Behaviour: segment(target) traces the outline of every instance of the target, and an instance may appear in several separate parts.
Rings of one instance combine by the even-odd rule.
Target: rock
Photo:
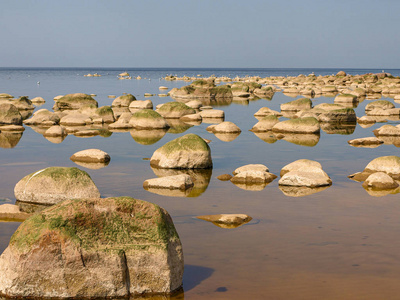
[[[131,94],[124,94],[126,95],[122,95],[114,99],[114,100],[112,103],[112,107],[129,107],[132,101],[134,101],[137,99]]]
[[[43,99],[45,98],[40,97],[36,97],[32,99],[31,98],[31,102],[35,104],[41,104],[47,102]]]
[[[186,103],[185,104],[190,107],[194,109],[201,109],[199,108],[203,106],[203,105],[201,101],[197,100],[192,100]]]
[[[374,130],[373,129],[373,133],[376,135],[374,136],[400,136],[400,128],[396,126],[390,125],[386,124],[388,125],[384,125]]]
[[[13,235],[9,245],[0,258],[0,293],[11,297],[100,298],[117,298],[133,296],[141,294],[168,294],[180,288],[182,284],[183,268],[182,245],[171,218],[167,211],[154,204],[128,197],[115,198],[67,200],[43,211],[24,222]]]
[[[384,156],[376,158],[369,163],[364,170],[364,172],[368,172],[372,173],[377,172],[384,172],[393,177],[396,179],[400,177],[400,157],[396,156]]]
[[[191,114],[195,114],[196,112],[193,108],[189,107],[185,104],[180,102],[168,102],[166,103],[156,110],[159,114],[165,118],[175,118],[179,119],[181,117],[185,115]]]
[[[281,107],[281,111],[298,111],[310,109],[312,108],[312,103],[310,99],[306,98],[301,98],[287,103],[281,104],[280,109]]]
[[[81,93],[76,93],[74,94],[68,94],[60,98],[56,101],[54,106],[53,108],[54,110],[59,109],[59,110],[74,109],[78,109],[87,106],[91,106],[98,107],[98,104],[96,100],[95,100],[89,95]]]
[[[330,111],[321,113],[318,117],[319,122],[332,123],[356,123],[357,119],[354,109],[350,108],[345,108],[341,109],[333,110]]]
[[[22,125],[22,117],[19,111],[14,105],[5,103],[6,104],[0,104],[0,125]]]
[[[255,132],[264,132],[272,130],[273,126],[278,123],[279,123],[279,120],[277,116],[275,115],[271,115],[263,118],[257,123],[254,125],[250,131]]]
[[[213,133],[240,133],[241,131],[239,127],[233,123],[231,122],[226,121],[214,126],[211,129]]]
[[[302,167],[296,170],[287,173],[283,175],[279,181],[279,185],[292,186],[298,186],[315,187],[328,186],[332,184],[332,182],[328,175],[319,167],[313,167]]]
[[[346,72],[344,71],[340,71],[335,75],[338,76],[344,76],[342,77],[347,76]]]
[[[136,101],[132,101],[129,106],[130,109],[153,109],[153,104],[151,100],[138,100]]]
[[[197,216],[196,218],[210,222],[214,223],[213,224],[222,228],[236,228],[251,221],[252,219],[253,218],[245,214],[218,214],[216,215],[207,215]]]
[[[0,206],[0,221],[17,222],[21,222],[25,220],[29,217],[30,217],[30,214],[21,211],[19,207],[17,205],[7,204],[3,204],[1,205]]]
[[[372,118],[374,117],[367,116],[363,116],[359,118],[357,118],[357,122],[360,124],[372,124],[376,123],[376,119]]]
[[[374,101],[367,104],[365,108],[365,110],[366,112],[371,111],[378,109],[380,109],[385,110],[395,108],[395,106],[392,102],[385,100],[377,100],[379,101]]]
[[[14,189],[14,193],[17,200],[24,202],[52,205],[67,199],[86,198],[96,198],[100,197],[100,193],[89,175],[85,172],[77,168],[57,167],[50,167],[30,174],[21,179],[16,185]]]
[[[321,92],[327,94],[336,94],[337,92],[337,88],[334,86],[325,86],[321,87]]]
[[[387,174],[383,172],[377,172],[368,176],[363,185],[364,189],[369,187],[380,190],[393,189],[397,188],[399,185],[398,183],[394,181],[392,177],[391,177]]]
[[[161,86],[158,88],[161,90],[167,90],[168,88],[169,87]]]
[[[134,128],[141,129],[164,129],[169,128],[169,126],[166,121],[158,112],[148,109],[142,109],[138,111],[132,114],[132,115],[129,122]]]
[[[0,131],[4,131],[3,132],[7,131],[16,132],[20,132],[25,131],[25,128],[23,126],[19,125],[4,125],[0,126]]]
[[[184,122],[199,122],[201,123],[197,125],[199,125],[201,124],[202,118],[200,114],[201,113],[197,113],[195,114],[191,114],[183,116],[178,120],[180,120]]]
[[[231,178],[231,182],[237,184],[235,183],[250,184],[269,183],[273,181],[277,176],[267,171],[248,170],[246,171],[242,171]]]
[[[268,167],[262,164],[247,164],[249,165],[245,165],[238,168],[233,171],[233,174],[236,175],[242,172],[253,171],[265,172],[269,172],[269,171]]]
[[[278,116],[282,116],[282,113],[269,109],[271,108],[266,107],[262,107],[253,115],[256,117],[263,117],[273,115]]]
[[[309,168],[320,168],[322,171],[322,167],[320,163],[316,161],[305,159],[300,159],[288,164],[281,169],[280,175],[281,177],[287,173],[289,172],[298,170],[302,168],[306,169]]]
[[[274,132],[291,133],[319,133],[320,131],[320,126],[318,120],[312,117],[305,117],[307,118],[288,119],[290,120],[283,121],[276,124],[272,127],[272,131]]]
[[[60,120],[60,124],[66,126],[82,126],[93,123],[93,120],[87,115],[76,112],[73,113],[69,114],[68,114],[61,118]]]
[[[195,185],[194,184],[190,176],[186,174],[179,174],[181,175],[169,176],[145,180],[143,184],[144,189],[153,188],[174,189],[186,190],[193,187]]]
[[[129,123],[132,116],[132,113],[128,112],[125,112],[121,114],[117,121],[111,124],[109,124],[108,128],[111,129],[125,129],[134,128],[132,127],[134,126]]]
[[[15,106],[18,110],[33,110],[34,108],[34,107],[31,101],[25,96],[23,96],[16,99],[0,98],[0,104],[11,104]]]
[[[5,93],[0,93],[0,98],[13,98],[13,96],[9,94]]]
[[[220,110],[212,109],[205,109],[200,112],[201,117],[204,119],[210,118],[211,119],[223,119],[225,116],[224,111]]]
[[[48,111],[50,110],[44,109],[40,109],[33,114],[31,118],[23,121],[24,124],[29,125],[33,125],[50,126],[59,124],[60,120],[60,116],[55,113]]]
[[[195,134],[187,134],[187,135],[180,137],[169,142],[154,152],[149,163],[152,167],[159,168],[186,169],[201,169],[212,168],[211,151],[207,143],[202,138]]]
[[[229,174],[223,174],[218,176],[217,175],[217,179],[221,181],[228,181],[233,177]]]
[[[349,139],[348,143],[353,146],[362,146],[379,145],[384,143],[384,142],[375,137],[365,137],[367,138],[362,138],[350,140]]]
[[[340,94],[336,96],[334,100],[334,103],[354,103],[358,102],[357,96],[350,94]]]
[[[46,130],[46,131],[43,135],[46,137],[63,137],[69,135],[63,126],[55,125]]]
[[[110,106],[103,106],[97,109],[96,109],[93,115],[90,116],[93,118],[100,118],[100,121],[98,122],[95,121],[95,123],[114,123],[116,119],[115,119],[113,110],[112,109]]]
[[[109,154],[101,150],[97,149],[86,149],[88,150],[84,150],[77,152],[70,157],[71,160],[75,162],[78,161],[78,162],[99,163],[106,163],[110,161],[110,157]]]

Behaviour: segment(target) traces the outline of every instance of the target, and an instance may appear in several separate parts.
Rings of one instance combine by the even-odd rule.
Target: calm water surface
[[[184,290],[176,299],[399,299],[400,253],[400,203],[399,193],[378,197],[369,195],[359,183],[349,180],[347,175],[363,170],[370,160],[383,155],[399,155],[399,149],[392,145],[382,145],[376,148],[355,148],[348,145],[347,141],[354,138],[373,136],[372,131],[383,124],[377,124],[365,129],[358,125],[352,129],[338,131],[334,134],[322,131],[317,144],[313,147],[299,145],[283,140],[272,142],[248,131],[257,121],[253,115],[259,108],[267,106],[278,111],[280,104],[294,99],[277,92],[271,101],[263,99],[248,102],[214,103],[225,112],[225,120],[235,122],[243,132],[231,142],[225,142],[205,130],[209,123],[191,127],[179,124],[153,144],[147,145],[133,132],[114,133],[90,138],[80,138],[70,135],[61,144],[52,143],[28,126],[21,137],[0,136],[0,203],[15,203],[13,187],[25,175],[50,166],[76,166],[69,158],[74,152],[90,148],[99,148],[110,154],[111,162],[106,168],[95,170],[79,167],[89,173],[103,196],[129,196],[153,202],[165,208],[171,215],[182,241],[185,261]],[[0,69],[0,91],[15,96],[43,97],[47,102],[39,108],[51,109],[56,95],[79,92],[94,94],[100,106],[113,103],[107,96],[131,92],[139,100],[145,99],[144,93],[159,93],[158,86],[180,87],[189,83],[164,81],[159,79],[167,74],[190,75],[244,76],[248,75],[271,76],[307,74],[313,72],[317,75],[335,74],[338,70],[331,69],[157,69]],[[143,181],[161,174],[150,167],[147,160],[155,150],[169,141],[188,133],[194,133],[211,140],[210,144],[214,166],[212,172],[195,174],[201,184],[196,192],[196,197],[169,197],[147,192],[142,187]],[[239,166],[252,163],[266,164],[271,172],[278,175],[283,166],[300,158],[318,160],[332,179],[334,185],[317,193],[302,197],[288,197],[280,190],[277,179],[259,191],[250,191],[216,179],[218,175],[230,173]],[[245,213],[254,218],[251,222],[235,229],[224,229],[194,217],[200,214]],[[0,224],[0,254],[7,246],[10,238],[20,223],[4,223]],[[141,75],[142,80],[117,80],[117,74],[126,70],[133,76]],[[365,100],[355,109],[358,117],[364,115],[364,107],[371,100]],[[154,105],[173,100],[168,97],[150,97]],[[334,98],[320,97],[313,99],[314,105],[325,102],[333,103]],[[344,70],[352,75],[382,70]],[[97,78],[82,77],[89,72],[104,75]],[[400,70],[384,70],[396,76],[400,75]],[[388,123],[398,124],[399,120],[392,120]]]

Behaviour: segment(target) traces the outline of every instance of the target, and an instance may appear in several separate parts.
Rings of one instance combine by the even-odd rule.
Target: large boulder
[[[2,104],[6,104],[6,103],[14,105],[18,110],[32,110],[34,109],[34,105],[33,105],[31,100],[27,99],[29,98],[25,96],[23,96],[16,99],[0,98],[0,103]]]
[[[131,94],[126,94],[118,97],[112,102],[112,106],[115,107],[129,107],[129,106],[133,100],[134,101],[137,99]]]
[[[399,185],[394,179],[387,174],[383,172],[377,172],[368,176],[363,185],[364,188],[371,188],[379,190],[392,189],[396,189]]]
[[[231,122],[227,121],[226,121],[216,125],[211,125],[210,131],[214,133],[240,133],[241,131],[241,129],[235,124]]]
[[[292,186],[304,186],[314,188],[314,187],[329,186],[332,184],[332,181],[328,175],[319,167],[308,166],[310,167],[302,167],[296,170],[291,171],[283,175],[279,181],[279,185]]]
[[[21,179],[16,185],[14,189],[14,193],[17,200],[24,202],[35,203],[47,205],[52,205],[68,199],[85,198],[96,198],[100,197],[99,191],[89,175],[84,171],[77,168],[59,167],[50,167],[30,174]]]
[[[108,163],[110,160],[110,155],[107,153],[99,149],[87,149],[74,153],[70,158],[71,160],[75,162],[79,162],[98,163]]]
[[[139,294],[170,293],[180,288],[182,284],[183,266],[182,245],[171,218],[167,211],[157,205],[128,197],[67,200],[43,211],[26,220],[13,235],[9,245],[0,258],[0,294],[12,297],[79,298],[116,298],[134,296]]]
[[[400,129],[399,127],[387,124],[386,124],[372,131],[375,135],[376,136],[400,136]]]
[[[365,112],[373,111],[377,109],[379,109],[386,110],[395,108],[395,105],[391,102],[387,100],[376,100],[378,101],[374,101],[367,104],[365,108]]]
[[[287,103],[281,104],[280,109],[281,107],[281,111],[298,111],[310,109],[312,108],[312,103],[310,99],[306,98],[300,98],[302,99],[297,99],[289,102]]]
[[[322,167],[320,163],[316,161],[305,159],[300,159],[298,160],[297,160],[284,166],[281,170],[280,175],[281,177],[287,173],[293,171],[297,170],[301,168],[306,168],[304,169],[311,168],[318,168],[322,169]]]
[[[283,121],[276,124],[272,127],[272,131],[274,132],[289,133],[319,133],[320,131],[320,125],[318,121],[318,120],[313,117],[305,117],[307,118],[288,119],[290,120]]]
[[[251,131],[256,132],[263,132],[270,131],[275,124],[279,123],[279,120],[277,116],[275,115],[269,115],[260,119],[258,123],[257,123],[252,127]]]
[[[195,114],[196,113],[195,109],[192,108],[183,103],[174,101],[172,102],[168,102],[164,104],[159,108],[156,110],[159,114],[165,118],[175,118],[179,119],[181,117],[185,115],[191,114]]]
[[[33,125],[50,126],[59,124],[60,120],[60,119],[59,115],[46,109],[40,109],[33,114],[31,118],[23,121],[24,124],[29,125]]]
[[[0,125],[12,125],[10,124],[17,125],[21,125],[22,123],[22,117],[19,111],[14,105],[5,103],[4,104],[0,104]]]
[[[195,134],[187,134],[187,135],[180,137],[169,142],[154,152],[150,160],[150,164],[152,167],[159,168],[186,169],[204,169],[212,167],[211,151],[207,143],[199,136]]]
[[[157,112],[150,109],[141,109],[134,113],[133,114],[130,119],[129,124],[138,129],[164,129],[169,127],[169,126],[165,119]]]
[[[400,156],[383,156],[374,159],[368,164],[362,172],[355,173],[348,176],[350,178],[356,181],[364,181],[372,174],[378,172],[383,172],[387,174],[396,180],[400,180]]]
[[[332,110],[324,112],[323,111],[320,115],[319,113],[318,119],[320,122],[331,123],[355,123],[357,122],[357,118],[354,109],[350,108],[343,108],[341,109]]]
[[[59,109],[59,110],[72,109],[78,109],[87,106],[93,106],[98,107],[98,105],[97,101],[90,96],[90,95],[82,93],[76,93],[74,94],[68,94],[62,97],[55,101],[55,103],[53,107],[54,110]]]

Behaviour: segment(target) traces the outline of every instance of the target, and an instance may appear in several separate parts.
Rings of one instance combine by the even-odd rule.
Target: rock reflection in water
[[[161,129],[145,130],[141,130],[133,129],[135,130],[130,130],[130,133],[132,137],[138,144],[147,145],[151,145],[157,142],[164,137],[168,130],[166,129]]]
[[[319,141],[320,135],[318,134],[291,134],[283,133],[285,134],[280,134],[276,137],[279,139],[282,139],[286,141],[297,145],[309,147],[313,147],[317,145]]]
[[[240,132],[236,133],[215,133],[214,135],[220,140],[224,142],[230,142],[236,139],[240,134]]]
[[[272,131],[268,131],[270,132],[253,132],[254,135],[265,142],[270,144],[274,143],[278,140],[274,134],[273,135]]]
[[[392,194],[396,194],[400,193],[400,187],[392,189],[376,189],[369,187],[364,187],[364,188],[369,195],[375,197],[381,197],[386,196]]]
[[[338,124],[326,123],[322,123],[321,126],[321,128],[325,133],[330,134],[350,135],[354,133],[356,127],[356,123],[352,124]]]
[[[0,147],[9,149],[10,148],[14,148],[19,142],[23,134],[23,132],[9,132],[4,131],[0,132]]]
[[[224,215],[220,214],[218,215],[209,215],[197,216],[196,218],[209,222],[221,228],[229,229],[233,229],[241,226],[251,221],[252,217],[245,215],[240,214],[235,216],[236,215],[226,215],[228,218],[227,222],[223,222]]]
[[[249,100],[248,98],[238,97],[233,97],[233,101],[231,101],[235,104],[244,105],[246,106],[249,105]]]
[[[224,118],[203,118],[202,121],[202,123],[209,124],[219,124],[223,122],[224,122]]]
[[[109,162],[109,161],[105,163],[106,162],[88,162],[74,161],[74,163],[78,165],[88,169],[92,169],[95,170],[104,168],[104,167],[108,166]]]
[[[51,206],[52,205],[46,205],[23,202],[18,200],[17,199],[16,204],[22,212],[29,213],[34,213],[39,212]]]
[[[50,142],[55,144],[59,144],[63,142],[65,140],[66,136],[58,136],[54,137],[48,136],[44,136],[44,138],[48,140]]]
[[[149,192],[153,192],[161,195],[179,197],[197,197],[204,193],[208,187],[212,174],[212,169],[167,169],[155,168],[151,167],[154,173],[157,177],[163,177],[177,175],[182,174],[186,174],[190,176],[194,184],[193,188],[189,190],[184,191],[164,189],[148,189]]]
[[[285,186],[279,185],[279,189],[281,190],[284,195],[291,197],[300,197],[307,196],[313,194],[318,193],[330,187],[331,186],[315,187],[317,188],[305,187]]]
[[[270,182],[268,183],[253,183],[249,184],[243,183],[232,183],[236,186],[241,189],[249,191],[262,191]]]
[[[193,126],[188,123],[182,121],[178,119],[166,119],[167,124],[171,127],[168,129],[168,133],[177,134],[183,133]]]

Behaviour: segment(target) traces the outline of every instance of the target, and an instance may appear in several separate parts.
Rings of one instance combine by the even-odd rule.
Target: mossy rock
[[[212,168],[211,151],[207,143],[199,136],[195,134],[187,134],[187,135],[180,137],[169,142],[160,148],[156,150],[151,158],[150,163],[151,166],[157,168],[186,169],[201,169]]]
[[[16,185],[14,189],[14,193],[17,200],[24,202],[52,205],[64,200],[78,198],[93,198],[100,197],[99,191],[90,177],[86,172],[74,167],[73,168],[63,167],[50,167],[30,174],[21,179]]]
[[[291,119],[284,121],[280,122],[276,124],[272,127],[272,131],[274,132],[291,133],[311,133],[315,134],[320,132],[320,126],[318,120],[313,117],[306,117],[304,118]]]
[[[312,101],[308,98],[300,98],[302,99],[297,99],[283,104],[282,103],[280,107],[282,111],[297,111],[311,109],[312,107]]]
[[[220,85],[222,86],[217,86],[211,89],[210,88],[211,97],[214,98],[229,98],[233,97],[232,91],[230,86],[228,85]]]
[[[341,123],[352,124],[356,124],[357,120],[356,114],[353,108],[342,108],[342,109],[332,110],[325,113],[321,113],[318,117],[320,122],[333,123]]]
[[[12,297],[101,298],[128,297],[136,294],[157,293],[169,294],[182,286],[183,258],[181,243],[171,218],[164,209],[154,204],[129,197],[100,199],[81,199],[67,200],[49,208],[33,216],[24,222],[13,235],[9,245],[0,258],[0,293]]]
[[[129,122],[134,128],[141,129],[165,129],[169,127],[169,126],[163,116],[161,115],[157,112],[150,109],[141,109],[132,114],[132,115]]]
[[[215,87],[215,84],[213,79],[205,80],[207,79],[200,79],[193,81],[191,84],[192,87],[197,88],[210,88]]]
[[[14,105],[5,103],[6,104],[0,104],[0,125],[21,125],[22,123],[22,117],[19,111]]]
[[[367,104],[365,108],[365,111],[371,111],[375,109],[381,109],[385,110],[395,108],[395,105],[391,102],[387,100],[376,100],[378,101],[374,101]]]
[[[78,109],[82,107],[90,105],[95,105],[93,106],[98,107],[98,105],[97,101],[90,96],[90,95],[82,93],[77,93],[73,94],[68,94],[62,97],[55,102],[54,109],[64,110],[67,109]]]
[[[158,109],[157,110],[158,113],[165,118],[174,118],[178,119],[183,116],[186,115],[190,114],[194,114],[196,113],[195,109],[192,108],[183,103],[174,101],[170,102],[168,102],[164,104]]]
[[[129,106],[131,102],[136,100],[136,98],[131,94],[126,94],[118,97],[112,102],[112,106],[115,107],[129,107]]]

